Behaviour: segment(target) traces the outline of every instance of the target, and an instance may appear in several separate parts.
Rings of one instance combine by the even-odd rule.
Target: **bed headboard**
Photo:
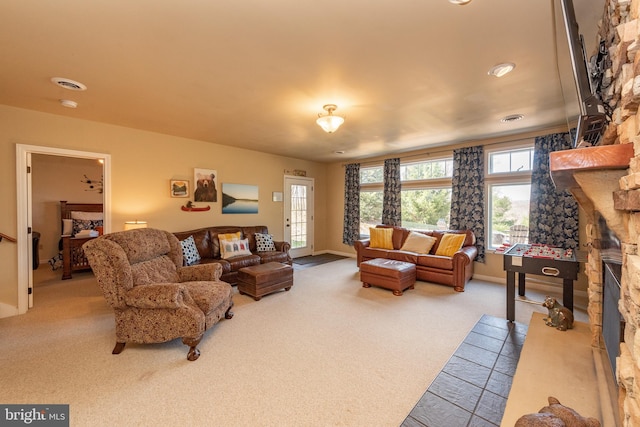
[[[71,219],[71,211],[90,212],[103,212],[103,203],[69,203],[66,201],[60,201],[61,219]]]

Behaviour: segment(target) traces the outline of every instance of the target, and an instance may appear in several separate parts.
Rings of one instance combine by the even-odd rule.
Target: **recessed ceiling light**
[[[62,106],[69,108],[76,108],[78,104],[77,103],[77,102],[71,100],[61,99],[60,102]]]
[[[449,0],[450,3],[458,5],[465,5],[471,2],[471,0]]]
[[[493,67],[488,71],[488,75],[492,75],[497,77],[501,77],[512,71],[515,67],[515,63],[500,63],[502,64],[498,64]]]
[[[514,114],[505,117],[501,119],[501,122],[506,123],[508,123],[520,120],[524,118],[524,115],[522,114]]]
[[[58,77],[54,77],[50,80],[55,84],[66,89],[77,91],[84,91],[88,88],[84,84],[70,79]]]

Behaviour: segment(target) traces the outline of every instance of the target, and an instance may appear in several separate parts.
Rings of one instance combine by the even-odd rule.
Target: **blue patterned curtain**
[[[476,261],[485,262],[485,206],[484,183],[484,158],[482,146],[454,149],[450,225],[450,229],[469,229],[473,231],[476,237],[476,244],[478,251]]]
[[[360,213],[360,164],[346,164],[345,171],[344,212],[343,235],[343,243],[352,246],[354,242],[359,239]]]
[[[533,169],[531,183],[529,238],[529,242],[544,244],[565,248],[579,248],[578,204],[569,191],[557,191],[550,176],[549,159],[549,152],[571,149],[571,136],[567,133],[558,133],[535,138]]]
[[[400,158],[388,159],[384,161],[384,185],[383,200],[382,223],[386,225],[401,226],[401,188],[400,165]]]

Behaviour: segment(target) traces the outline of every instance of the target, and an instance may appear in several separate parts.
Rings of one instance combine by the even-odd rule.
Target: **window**
[[[528,243],[529,215],[529,209],[531,182],[531,173],[533,165],[533,147],[524,147],[510,150],[486,151],[488,156],[486,181],[487,185],[488,205],[487,216],[489,241],[487,247],[493,249],[505,244]]]
[[[401,165],[402,197],[402,223],[404,227],[414,229],[448,229],[451,200],[451,180],[454,161],[450,158],[433,160],[412,162]],[[360,195],[360,233],[365,236],[369,235],[369,228],[381,223],[384,185],[383,180],[383,166],[361,168],[360,173],[361,190]]]

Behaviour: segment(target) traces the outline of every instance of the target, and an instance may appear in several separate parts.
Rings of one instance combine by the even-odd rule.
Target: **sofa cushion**
[[[370,247],[373,248],[387,249],[391,250],[394,249],[392,238],[393,236],[393,228],[370,228]]]
[[[194,264],[200,260],[201,258],[197,249],[193,236],[189,236],[189,237],[185,239],[180,241],[182,249],[183,255],[184,265],[189,266]]]
[[[405,251],[414,252],[420,254],[428,254],[435,243],[437,239],[431,236],[421,233],[411,231],[408,236],[401,248],[401,250]]]
[[[434,255],[417,255],[417,265],[420,266],[452,271],[453,269],[453,258],[449,257],[440,256]]]
[[[416,264],[417,262],[417,254],[413,252],[404,251],[400,250],[395,250],[391,251],[388,251],[386,259],[405,262]]]
[[[259,265],[261,263],[261,259],[259,256],[251,254],[251,255],[242,256],[238,256],[231,258],[227,260],[229,264],[231,272],[237,272],[241,268],[255,265]]]
[[[445,233],[440,241],[439,245],[436,251],[435,255],[452,257],[462,246],[466,238],[466,234],[461,234]]]
[[[289,264],[290,260],[289,259],[289,255],[287,252],[277,251],[269,251],[265,252],[259,252],[256,254],[260,257],[262,265],[270,262],[278,262],[286,264]]]

